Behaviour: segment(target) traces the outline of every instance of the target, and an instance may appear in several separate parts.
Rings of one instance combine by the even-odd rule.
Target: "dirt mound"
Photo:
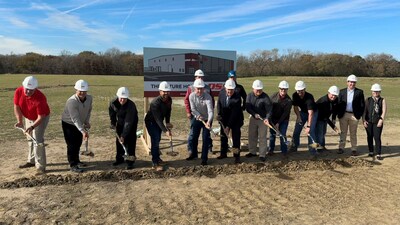
[[[213,178],[219,175],[225,175],[247,173],[263,173],[268,172],[285,173],[312,170],[333,170],[337,168],[372,166],[372,162],[361,159],[351,158],[311,161],[306,160],[296,161],[286,161],[267,163],[254,163],[252,164],[244,163],[236,165],[226,164],[222,165],[200,166],[182,167],[176,168],[170,167],[166,167],[164,172],[158,172],[148,169],[142,169],[130,171],[122,170],[95,172],[91,172],[80,174],[54,175],[49,175],[17,179],[12,181],[0,183],[0,188],[6,189],[13,188],[31,187],[51,185],[59,185],[96,182],[101,181],[108,181],[115,182],[125,180],[158,179],[162,179],[186,176],[193,176],[197,177],[204,176]]]

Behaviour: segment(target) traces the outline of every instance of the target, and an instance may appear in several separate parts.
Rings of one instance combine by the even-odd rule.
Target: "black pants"
[[[75,125],[72,125],[62,121],[62,127],[64,135],[65,140],[67,145],[67,155],[68,161],[71,167],[76,166],[80,162],[79,157],[79,153],[83,140],[83,136],[81,132],[79,131]]]
[[[124,146],[126,147],[128,155],[131,156],[137,156],[135,155],[137,136],[136,138],[136,133],[137,127],[133,127],[128,135],[124,140]],[[124,157],[125,152],[121,144],[117,138],[116,139],[116,150],[117,148],[116,157],[116,161],[119,162],[123,162],[124,160],[123,155]],[[122,132],[123,130],[123,126],[121,125],[117,125],[116,130],[119,137],[121,137]],[[127,164],[133,163],[134,162],[130,161],[126,160]]]
[[[367,128],[365,128],[367,133],[367,140],[369,152],[374,152],[373,140],[375,140],[375,150],[376,154],[380,155],[381,153],[381,136],[383,128],[383,124],[381,127],[377,127],[377,124],[375,123],[370,123],[369,121]]]
[[[236,126],[229,128],[231,129],[231,133],[233,148],[236,148],[240,150],[241,142],[241,126]],[[221,155],[227,155],[228,147],[228,138],[224,132],[222,126],[221,127],[221,133],[220,137],[221,145]],[[238,157],[241,155],[239,154],[241,153],[233,155],[236,157]]]

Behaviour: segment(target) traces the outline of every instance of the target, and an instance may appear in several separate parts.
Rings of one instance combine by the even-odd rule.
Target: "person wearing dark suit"
[[[357,156],[357,129],[359,120],[362,118],[364,112],[365,102],[363,90],[356,88],[357,78],[355,75],[352,74],[347,77],[347,88],[342,89],[340,90],[338,99],[339,103],[338,116],[340,124],[341,134],[341,140],[346,140],[348,129],[350,132],[350,138],[352,154],[353,156]],[[338,154],[343,154],[346,142],[347,141],[339,142]]]
[[[235,163],[240,163],[240,148],[241,128],[244,123],[244,118],[242,108],[242,103],[240,95],[235,91],[236,84],[233,80],[229,79],[225,83],[225,89],[221,90],[218,100],[217,105],[217,110],[218,114],[217,119],[221,125],[221,152],[217,159],[227,158],[228,144],[228,138],[231,132],[232,142],[232,151],[234,155],[235,159]]]

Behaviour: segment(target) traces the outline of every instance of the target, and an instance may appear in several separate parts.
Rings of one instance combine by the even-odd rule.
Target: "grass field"
[[[99,76],[77,75],[37,75],[39,83],[39,88],[47,97],[51,112],[51,119],[45,136],[47,140],[55,138],[63,138],[60,122],[63,109],[66,101],[75,91],[73,87],[75,82],[80,79],[88,80],[90,88],[89,92],[94,98],[93,109],[91,122],[92,126],[92,133],[99,136],[108,134],[109,121],[108,114],[108,105],[110,100],[114,97],[117,90],[120,86],[125,86],[129,88],[132,98],[137,106],[139,113],[139,128],[142,128],[143,116],[143,77],[133,76]],[[258,77],[238,79],[238,83],[242,84],[248,93],[251,89],[252,82],[256,79],[262,80],[264,84],[264,91],[269,94],[276,92],[278,83],[282,80],[287,80],[290,85],[290,96],[294,91],[294,85],[297,80],[302,80],[306,82],[307,86],[307,91],[313,94],[316,100],[327,92],[328,87],[335,84],[340,88],[344,88],[346,84],[346,77]],[[13,112],[13,97],[14,91],[21,83],[27,75],[8,75],[0,75],[0,100],[3,105],[0,109],[0,122],[3,128],[0,132],[1,141],[19,139],[23,135],[13,128],[16,121]],[[363,89],[366,97],[371,95],[370,88],[373,83],[380,83],[383,89],[382,96],[386,98],[388,103],[388,120],[396,120],[400,118],[400,101],[398,97],[400,93],[399,87],[400,79],[396,78],[360,78],[357,87]],[[186,131],[188,129],[181,126],[187,126],[185,112],[181,105],[173,105],[172,121],[177,129],[181,128]]]

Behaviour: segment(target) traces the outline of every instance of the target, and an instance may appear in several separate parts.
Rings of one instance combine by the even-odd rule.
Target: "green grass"
[[[117,90],[120,86],[125,86],[129,88],[132,98],[136,104],[139,112],[139,129],[141,129],[143,124],[143,77],[131,76],[99,76],[77,75],[37,75],[39,83],[39,89],[42,90],[47,97],[51,112],[50,122],[45,135],[47,140],[55,138],[63,138],[60,122],[63,109],[66,101],[75,91],[73,87],[75,82],[80,79],[88,80],[90,88],[89,93],[94,97],[92,117],[91,121],[93,133],[99,136],[103,135],[108,136],[109,132],[108,103],[114,97]],[[264,91],[269,94],[278,90],[277,85],[282,80],[287,80],[290,85],[290,96],[294,91],[294,85],[297,80],[302,80],[306,82],[307,86],[307,91],[313,94],[316,99],[327,93],[329,86],[336,85],[340,88],[344,88],[346,84],[346,77],[254,77],[248,78],[238,79],[238,82],[244,86],[248,93],[251,89],[252,82],[256,79],[262,80],[264,84]],[[22,135],[12,127],[16,121],[13,112],[13,97],[14,91],[21,83],[27,75],[10,75],[0,75],[0,100],[3,107],[0,108],[0,121],[2,128],[0,132],[0,141],[20,139]],[[399,90],[400,78],[360,78],[357,87],[363,89],[366,97],[371,95],[370,88],[373,83],[380,83],[383,89],[382,96],[386,98],[388,103],[388,111],[387,120],[400,119],[400,107]],[[175,134],[187,134],[188,124],[183,106],[176,104],[173,107],[172,119],[171,121],[175,126]]]

